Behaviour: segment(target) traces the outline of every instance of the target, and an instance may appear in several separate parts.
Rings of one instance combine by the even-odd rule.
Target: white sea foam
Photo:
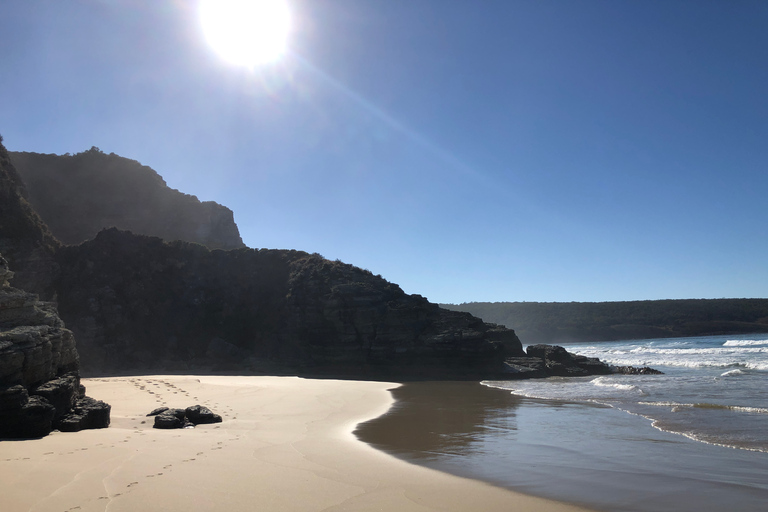
[[[727,371],[721,374],[721,377],[732,377],[746,374],[743,370],[739,369],[735,369],[733,370]]]
[[[768,353],[768,347],[730,346],[726,349],[722,347],[698,348],[666,348],[644,347],[638,347],[628,352],[632,354],[650,354],[673,355],[681,355],[685,356],[692,355],[698,355],[721,354],[725,353],[730,354],[755,354]]]
[[[764,345],[768,345],[768,339],[764,340],[729,340],[724,343],[723,346],[728,347],[745,347],[759,345],[757,346]]]
[[[624,391],[630,391],[637,392],[641,394],[645,394],[645,392],[640,388],[634,385],[624,384],[613,382],[610,377],[605,377],[601,376],[594,379],[590,382],[595,386],[612,388]]]
[[[673,409],[690,408],[700,409],[723,410],[738,412],[762,414],[768,414],[768,408],[742,406],[706,403],[681,403],[665,401],[656,402],[648,401],[641,401],[637,404],[661,407],[669,407]]]

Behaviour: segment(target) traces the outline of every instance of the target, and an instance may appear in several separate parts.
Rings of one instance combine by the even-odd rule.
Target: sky
[[[0,133],[8,150],[64,154],[96,147],[152,166],[173,188],[232,208],[244,242],[252,248],[301,249],[362,267],[434,302],[507,301],[587,301],[768,297],[768,1],[756,0],[288,0],[291,26],[285,55],[270,63],[247,67],[232,64],[213,49],[203,33],[197,0],[3,0],[0,9]]]

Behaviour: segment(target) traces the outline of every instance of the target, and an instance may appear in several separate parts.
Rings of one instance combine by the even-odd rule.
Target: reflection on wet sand
[[[477,382],[415,382],[406,384],[392,391],[396,403],[388,413],[383,416],[359,425],[355,433],[360,439],[382,450],[400,457],[418,462],[436,461],[441,455],[468,455],[483,450],[483,436],[490,430],[503,430],[506,437],[513,437],[517,429],[515,411],[520,399],[505,391],[488,388]]]
[[[383,416],[360,425],[355,433],[364,442],[404,460],[460,476],[478,479],[514,490],[603,510],[634,512],[698,512],[702,510],[766,510],[768,458],[763,454],[705,444],[655,429],[650,421],[601,404],[529,399],[471,382],[413,382],[392,390],[396,404]]]

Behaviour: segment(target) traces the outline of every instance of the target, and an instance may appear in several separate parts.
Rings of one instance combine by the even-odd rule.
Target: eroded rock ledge
[[[53,305],[39,301],[36,295],[11,287],[8,282],[13,274],[0,254],[0,438],[28,438],[45,436],[54,429],[71,432],[92,428],[108,427],[110,420],[110,405],[85,396],[85,389],[79,380],[79,359],[72,332],[65,328]]]
[[[643,375],[662,374],[662,372],[647,367],[639,368],[628,366],[621,367],[611,366],[597,358],[592,358],[568,352],[565,348],[555,345],[538,344],[527,347],[525,356],[506,358],[505,363],[505,378],[512,379],[538,378],[554,376],[565,376],[572,377],[596,375],[603,375],[615,373],[637,375]]]

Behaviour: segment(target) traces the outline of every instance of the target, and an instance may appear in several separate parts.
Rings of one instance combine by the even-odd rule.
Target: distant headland
[[[593,303],[585,302],[553,303],[531,302],[474,302],[459,304],[439,304],[445,309],[468,312],[484,320],[513,328],[520,337],[528,343],[554,343],[607,341],[734,334],[768,333],[768,299],[684,299],[680,300],[655,300]]]

